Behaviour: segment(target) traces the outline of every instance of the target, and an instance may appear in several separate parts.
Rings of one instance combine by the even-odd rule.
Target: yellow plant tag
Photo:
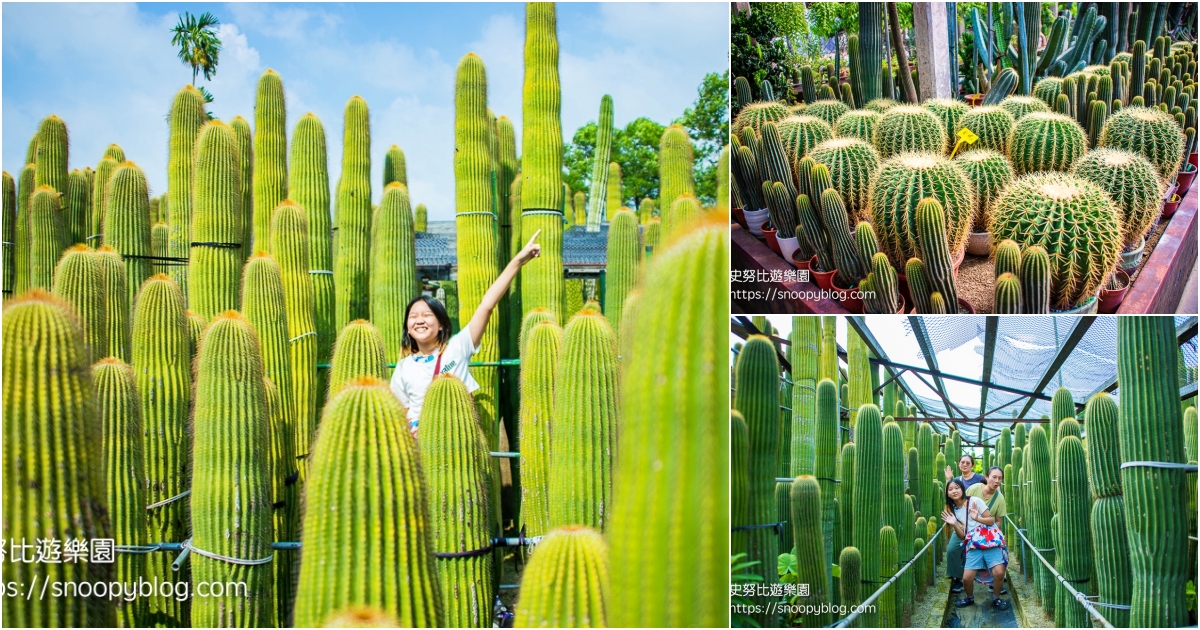
[[[955,156],[960,148],[965,144],[972,144],[979,140],[979,137],[967,128],[963,128],[957,133],[958,139],[950,155],[951,159]]]

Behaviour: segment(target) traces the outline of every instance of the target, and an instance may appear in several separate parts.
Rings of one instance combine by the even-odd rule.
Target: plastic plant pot
[[[780,249],[781,256],[787,261],[792,262],[794,253],[799,249],[799,242],[797,237],[786,238],[776,235],[777,243]]]
[[[1121,304],[1130,285],[1129,277],[1122,269],[1117,269],[1114,273],[1121,287],[1118,289],[1113,289],[1101,288],[1099,295],[1099,312],[1103,314],[1114,314]]]
[[[736,208],[732,208],[732,214],[734,221],[740,225],[744,228],[748,228],[747,227],[746,217],[743,209],[739,207],[734,207]]]
[[[1185,170],[1181,169],[1178,174],[1176,179],[1178,188],[1177,194],[1182,198],[1189,192],[1194,181],[1197,173],[1196,167],[1188,164],[1183,167],[1191,170]]]
[[[853,287],[847,288],[839,285],[836,274],[831,280],[832,289],[835,299],[841,303],[845,308],[853,313],[859,314],[863,313],[864,306],[861,298],[852,296],[852,292],[857,290],[857,287]]]
[[[1164,219],[1169,219],[1177,211],[1182,199],[1178,194],[1173,194],[1163,206],[1162,217]]]
[[[991,252],[991,237],[990,232],[969,232],[968,239],[966,248],[966,252],[975,256],[988,256]]]
[[[765,222],[760,228],[763,235],[769,248],[776,253],[782,255],[782,252],[779,245],[777,237],[777,231],[773,228],[770,227],[770,222]]]
[[[799,270],[810,270],[810,258],[798,259],[802,256],[802,252],[798,249],[792,253],[791,260],[792,264]]]
[[[1136,248],[1129,251],[1121,253],[1120,268],[1126,272],[1131,272],[1137,269],[1142,259],[1145,245],[1145,238],[1143,237]]]
[[[1056,315],[1081,315],[1094,314],[1098,311],[1099,301],[1096,296],[1091,296],[1082,304],[1067,310],[1055,310],[1051,309],[1051,314]]]
[[[816,283],[820,288],[828,291],[833,289],[833,278],[836,274],[836,270],[826,272],[821,271],[816,256],[813,256],[810,260],[809,265],[810,275],[814,278]]]
[[[762,238],[761,225],[769,219],[769,213],[767,209],[755,210],[749,210],[743,209],[743,213],[746,223],[745,223],[752,235]]]

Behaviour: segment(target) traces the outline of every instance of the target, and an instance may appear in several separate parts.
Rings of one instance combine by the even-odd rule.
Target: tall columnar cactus
[[[551,439],[555,465],[551,467],[550,482],[551,524],[554,528],[575,523],[602,529],[610,519],[612,488],[612,466],[619,414],[617,389],[616,338],[612,328],[598,311],[585,307],[565,328],[559,368],[555,383],[554,429]]]
[[[731,129],[732,133],[740,137],[743,129],[750,128],[759,133],[762,125],[768,122],[778,122],[788,117],[792,113],[782,104],[775,101],[763,101],[752,103],[742,108],[733,121]],[[830,125],[833,121],[827,121]]]
[[[820,337],[820,319],[796,316],[792,318],[791,349],[789,360],[792,366],[791,377],[793,383],[791,403],[792,413],[791,444],[784,447],[790,449],[789,470],[785,471],[785,476],[813,475],[815,468],[816,403],[815,396],[816,391]]]
[[[608,596],[609,575],[607,546],[602,536],[594,530],[579,526],[569,526],[552,531],[540,542],[523,576],[514,627],[605,627],[605,601]]]
[[[169,227],[166,223],[158,222],[151,225],[151,247],[152,255],[158,258],[164,258],[169,257]],[[152,267],[153,273],[165,273],[170,265],[160,262],[153,262]]]
[[[61,195],[51,186],[39,186],[32,194],[29,204],[27,223],[28,254],[26,260],[27,264],[25,276],[27,288],[40,288],[48,290],[52,287],[55,267],[65,247],[65,227],[62,222]]]
[[[1031,472],[1030,498],[1031,507],[1027,511],[1031,542],[1048,562],[1055,564],[1055,553],[1051,526],[1052,510],[1051,489],[1053,470],[1049,441],[1045,431],[1041,425],[1035,425],[1029,435],[1030,447],[1030,459],[1029,464]],[[1057,581],[1040,561],[1033,564],[1040,602],[1047,616],[1053,616],[1056,595]]]
[[[285,201],[275,210],[270,229],[273,256],[279,267],[286,313],[286,332],[291,363],[290,386],[279,383],[288,376],[268,373],[282,394],[290,390],[294,415],[290,435],[292,453],[298,457],[309,454],[309,439],[316,429],[318,416],[318,382],[317,377],[318,343],[314,320],[313,282],[309,270],[309,228],[304,209],[293,202]],[[294,467],[288,466],[285,474],[291,474]]]
[[[399,146],[393,144],[386,153],[384,159],[382,188],[386,189],[389,184],[395,182],[399,183],[407,187],[408,185],[405,153]]]
[[[879,531],[880,545],[880,581],[885,582],[894,576],[898,568],[898,546],[896,530],[889,526],[885,526]],[[898,586],[885,591],[880,599],[881,603],[878,621],[882,627],[900,627],[902,600],[900,600],[900,590]]]
[[[245,267],[242,288],[242,312],[258,337],[263,373],[273,384],[277,399],[270,405],[268,418],[270,439],[266,449],[269,458],[270,496],[274,507],[274,540],[291,540],[298,534],[300,493],[294,475],[297,471],[297,455],[308,455],[295,452],[297,432],[304,430],[297,422],[288,319],[282,276],[279,265],[265,252],[261,251],[250,258]],[[293,595],[291,587],[292,565],[290,558],[277,558],[272,567],[276,574],[275,585],[279,620],[285,620]]]
[[[934,491],[933,480],[938,471],[933,468],[936,449],[935,440],[932,429],[928,423],[922,422],[919,428],[917,437],[918,465],[916,479],[920,489],[918,497],[922,515],[933,515],[940,511],[937,507],[941,502],[941,497],[937,496]]]
[[[958,130],[958,122],[972,109],[964,102],[954,98],[927,99],[921,106],[928,110],[940,119],[946,132],[946,144],[943,152],[948,154],[956,142],[956,134]]]
[[[955,314],[957,310],[957,291],[953,266],[950,252],[946,246],[946,221],[941,205],[935,198],[925,198],[918,203],[916,211],[916,221],[921,257],[928,275],[931,291],[940,293],[945,301],[948,314]]]
[[[29,163],[22,169],[18,179],[17,194],[15,252],[14,256],[15,270],[14,291],[18,294],[30,289],[29,278],[30,246],[29,215],[34,188],[35,170],[35,164]]]
[[[723,597],[727,589],[729,524],[728,520],[729,446],[726,429],[729,400],[723,371],[701,369],[718,349],[719,333],[727,325],[720,314],[729,304],[722,298],[700,309],[691,301],[697,288],[718,282],[727,269],[728,241],[726,224],[714,220],[683,234],[658,254],[635,312],[633,355],[624,362],[620,443],[620,469],[614,480],[612,520],[608,528],[612,562],[612,601],[624,602],[609,614],[609,625],[700,626],[717,625],[728,615]],[[654,373],[661,373],[667,361],[685,368],[691,382],[689,389],[703,394],[685,396],[648,386]],[[673,505],[649,500],[668,491],[682,499]],[[768,488],[772,488],[778,465],[773,458],[766,468]],[[688,541],[689,554],[673,553],[670,541]],[[690,516],[709,512],[715,517],[703,524]],[[669,322],[666,330],[649,325],[651,321]],[[682,343],[684,350],[671,353],[666,350]],[[685,308],[693,317],[678,316]],[[772,538],[772,530],[757,530]]]
[[[1012,272],[1006,272],[996,278],[994,292],[993,310],[998,314],[1022,314],[1021,292],[1022,288],[1018,279]]]
[[[620,329],[621,321],[621,312],[624,306],[626,296],[632,291],[637,281],[640,267],[639,262],[643,256],[639,242],[639,234],[636,216],[631,211],[622,210],[613,214],[608,233],[608,261],[605,288],[605,305],[606,315],[614,329]]]
[[[898,423],[889,420],[882,428],[882,450],[880,490],[882,509],[882,526],[892,528],[894,532],[904,532],[904,522],[910,520],[905,508],[903,435]],[[911,546],[902,546],[897,549],[898,553],[897,559],[900,564],[907,562],[912,556]],[[904,585],[896,585],[900,593],[904,592]],[[882,567],[880,575],[883,580],[886,567]],[[860,413],[859,426],[862,427],[862,414]],[[893,574],[896,567],[892,567]],[[904,601],[901,597],[897,601]]]
[[[1015,173],[1021,175],[1041,171],[1058,171],[1067,172],[1087,152],[1087,134],[1077,122],[1061,114],[1040,112],[1024,115],[1012,128],[1010,153]]]
[[[1089,521],[1089,512],[1091,505],[1088,486],[1087,467],[1083,444],[1077,436],[1069,435],[1058,441],[1055,475],[1059,494],[1058,535],[1056,568],[1073,586],[1085,584],[1090,579],[1093,570],[1091,536]],[[1066,589],[1062,587],[1059,591],[1055,609],[1057,624],[1063,627],[1077,627],[1089,625],[1090,616]]]
[[[851,110],[848,105],[836,99],[830,89],[829,94],[813,103],[808,106],[805,110],[805,115],[816,117],[823,120],[832,127],[841,115]]]
[[[562,217],[553,214],[563,209],[561,178],[562,143],[561,120],[561,92],[558,70],[558,47],[555,9],[553,3],[531,3],[526,6],[525,75],[523,92],[522,189],[522,236],[525,241],[541,228],[542,256],[524,267],[522,275],[522,307],[526,313],[534,307],[552,308],[560,321],[565,321],[565,301],[561,252]]]
[[[334,347],[329,372],[329,388],[327,399],[331,400],[344,387],[357,377],[372,376],[381,379],[389,378],[383,340],[379,330],[367,320],[356,320],[341,329]],[[298,455],[302,449],[297,448]]]
[[[150,542],[146,525],[145,472],[141,405],[133,372],[129,366],[117,358],[110,357],[102,360],[92,368],[92,377],[99,420],[103,427],[103,466],[107,490],[107,499],[114,543],[119,545],[144,546]],[[121,554],[116,559],[115,577],[126,584],[145,578],[146,554]],[[118,601],[117,612],[122,627],[138,627],[146,625],[147,599],[138,598],[133,601]]]
[[[423,204],[418,204],[414,211],[414,232],[428,232],[428,212],[426,206]]]
[[[610,217],[618,211],[623,205],[624,198],[622,184],[622,171],[620,165],[616,162],[611,162],[608,166],[609,175],[607,185],[606,208],[605,216]]]
[[[192,622],[197,625],[260,626],[274,622],[272,567],[266,564],[242,565],[211,557],[215,555],[247,561],[262,561],[273,556],[271,459],[264,447],[271,439],[260,345],[254,329],[247,319],[234,311],[215,316],[203,335],[196,361],[195,408],[192,428],[195,459],[189,500],[191,515],[192,566],[194,578],[201,581],[237,581],[246,583],[245,595],[199,598],[192,603]]]
[[[868,110],[852,110],[837,118],[832,128],[834,137],[843,138],[856,138],[867,143],[872,143],[875,126],[882,117],[880,112]]]
[[[861,593],[863,556],[858,549],[852,546],[847,546],[841,550],[838,563],[841,575],[839,580],[840,596],[841,605],[851,609],[861,603],[862,599]]]
[[[8,302],[3,315],[3,349],[4,473],[3,502],[6,515],[5,536],[32,541],[52,535],[55,540],[111,538],[100,441],[102,434],[89,372],[89,360],[80,326],[70,307],[39,289]],[[30,601],[16,597],[5,603],[5,621],[16,626],[67,626],[116,625],[112,600],[95,597],[60,597],[51,596]],[[4,562],[3,578],[14,583],[34,584],[34,580],[107,581],[113,579],[112,564],[87,562],[86,556],[81,562],[43,563]],[[69,462],[69,474],[54,474]]]
[[[70,306],[81,324],[89,364],[94,363],[107,356],[109,348],[108,337],[105,280],[103,270],[98,259],[90,248],[81,243],[69,248],[60,260],[55,272],[53,287],[53,294]]]
[[[177,92],[173,100],[169,117],[170,125],[167,198],[168,202],[168,223],[170,227],[170,256],[182,258],[191,256],[193,192],[193,172],[195,165],[195,146],[201,127],[208,121],[204,96],[194,87],[187,84]],[[179,285],[185,297],[188,295],[188,265],[171,267],[170,275]],[[131,277],[131,288],[135,291],[140,285]],[[102,173],[96,180],[101,181]]]
[[[883,159],[907,152],[925,152],[941,154],[947,144],[947,135],[942,121],[927,109],[916,105],[904,105],[889,109],[875,126],[873,143]]]
[[[1129,546],[1126,534],[1125,504],[1122,494],[1120,467],[1121,458],[1117,403],[1107,393],[1100,393],[1089,399],[1086,409],[1088,477],[1093,501],[1090,516],[1093,559],[1101,602],[1126,605],[1130,602],[1132,587]],[[1105,615],[1115,627],[1129,627],[1129,610],[1105,609]]]
[[[732,528],[742,528],[731,532],[731,554],[747,554],[749,530],[743,528],[752,524],[750,510],[749,457],[748,430],[743,416],[737,410],[731,410],[730,419],[730,490],[731,494],[730,505],[730,523]]]
[[[834,556],[834,524],[836,508],[836,474],[838,434],[838,398],[836,384],[829,379],[823,378],[818,381],[816,390],[815,475],[820,483],[823,542],[825,553],[825,564],[827,573],[831,572]],[[831,573],[826,577],[832,585]]]
[[[415,235],[408,191],[404,184],[387,185],[381,202],[373,217],[371,235],[373,252],[370,277],[371,319],[383,335],[385,351],[388,363],[397,363],[406,326],[406,305],[421,292],[416,267]],[[464,255],[468,253],[464,242]]]
[[[1010,162],[1005,156],[990,149],[975,149],[957,155],[952,161],[963,169],[971,183],[976,195],[976,201],[972,232],[983,232],[986,228],[986,217],[992,202],[1000,192],[1014,177],[1013,168]]]
[[[596,134],[596,142],[593,160],[591,182],[588,198],[591,202],[586,211],[588,231],[598,231],[604,218],[604,213],[608,205],[606,199],[609,189],[608,181],[611,172],[609,166],[610,162],[613,131],[613,105],[612,96],[605,94],[601,100]],[[584,212],[583,208],[576,207],[575,212]]]
[[[659,158],[659,172],[660,206],[666,208],[673,208],[675,201],[682,196],[689,195],[694,197],[696,193],[693,172],[694,157],[692,144],[686,130],[681,125],[672,125],[664,133],[660,141]],[[669,214],[665,226],[669,234],[672,228]]]
[[[71,171],[68,177],[68,190],[63,202],[64,216],[64,229],[67,239],[67,244],[85,243],[90,235],[87,231],[90,227],[91,193],[91,181],[88,173],[80,169],[76,169]]]
[[[56,115],[50,115],[40,122],[37,137],[37,157],[35,171],[35,187],[49,186],[58,192],[62,198],[63,214],[69,217],[72,213],[68,203],[69,184],[68,163],[69,143],[66,123]]]
[[[1000,102],[999,106],[1009,112],[1015,120],[1018,120],[1028,113],[1035,112],[1050,112],[1050,107],[1036,96],[1023,96],[1016,95],[1006,98]]]
[[[336,210],[337,256],[334,262],[335,298],[335,330],[339,330],[351,321],[369,316],[369,260],[371,208],[370,167],[370,138],[369,115],[366,102],[360,96],[354,96],[347,102],[344,117],[344,132],[342,170],[338,186]]]
[[[534,310],[526,318],[527,334],[522,336],[521,347],[522,369],[520,373],[520,442],[523,446],[520,523],[526,534],[530,536],[543,535],[550,531],[550,513],[551,507],[549,489],[551,441],[555,398],[555,377],[558,365],[559,350],[562,343],[562,331],[547,310]]]
[[[1055,173],[1036,173],[1019,178],[1006,187],[994,202],[989,224],[994,243],[1011,238],[1026,248],[1035,245],[1043,246],[1051,259],[1051,307],[1058,309],[1073,308],[1095,295],[1104,279],[1117,263],[1121,244],[1119,211],[1108,195],[1096,185],[1071,175]],[[1073,225],[1073,230],[1048,233],[1037,229],[1034,225]]]
[[[1183,605],[1185,585],[1191,572],[1188,561],[1187,546],[1188,517],[1181,505],[1187,505],[1184,471],[1129,464],[1135,462],[1185,463],[1176,356],[1178,346],[1174,324],[1170,319],[1150,317],[1127,317],[1118,320],[1118,381],[1121,386],[1119,425],[1121,458],[1124,466],[1120,472],[1128,518],[1126,523],[1133,579],[1130,619],[1130,627],[1163,627],[1183,624],[1187,614]]]
[[[431,531],[446,625],[453,627],[485,627],[490,624],[494,584],[492,580],[492,554],[485,552],[490,546],[493,517],[490,513],[492,484],[490,480],[491,468],[487,441],[480,427],[471,397],[463,382],[451,376],[435,378],[428,391],[419,426],[419,444],[424,475],[428,484]]]
[[[188,304],[190,309],[210,320],[219,313],[238,308],[243,255],[240,250],[247,246],[242,243],[241,206],[242,202],[240,168],[236,137],[231,128],[223,122],[214,121],[205,125],[197,138],[191,242],[191,258],[188,268]],[[268,243],[264,230],[260,234],[264,248]],[[113,184],[115,189],[121,176],[119,170]]]
[[[244,262],[248,259],[252,252],[250,243],[253,243],[254,225],[254,136],[249,124],[242,116],[237,116],[229,123],[237,141],[242,187],[242,200],[239,217],[242,228],[242,234],[239,242],[243,244],[240,254]]]
[[[833,188],[839,192],[845,201],[851,221],[856,224],[867,218],[870,180],[879,168],[879,155],[869,143],[851,138],[837,138],[823,142],[815,147],[809,154],[816,163],[826,166],[830,172],[833,183]]]
[[[253,179],[254,250],[268,250],[271,242],[269,233],[271,217],[276,207],[287,197],[288,189],[286,121],[286,106],[282,78],[272,69],[267,69],[259,79],[256,92]],[[243,182],[246,187],[250,182]]]
[[[1100,146],[1124,149],[1140,154],[1153,164],[1162,180],[1167,183],[1173,179],[1184,158],[1183,149],[1185,140],[1183,132],[1172,116],[1156,108],[1131,106],[1123,108],[1107,118],[1100,137]]]
[[[318,626],[333,613],[349,605],[379,606],[403,625],[415,627],[439,627],[446,623],[433,551],[434,543],[426,481],[417,444],[407,430],[404,411],[383,380],[366,376],[353,379],[326,407],[311,459],[312,476],[306,492],[304,551],[299,574],[295,620],[296,626]],[[352,511],[339,508],[350,504],[379,518],[361,519]],[[386,577],[371,584],[356,578],[366,575]],[[358,453],[358,457],[345,459],[347,452]]]
[[[16,283],[16,261],[15,256],[17,236],[17,196],[16,183],[10,174],[5,171],[2,175],[2,190],[0,194],[3,204],[3,285],[4,299],[7,300],[13,296]]]
[[[919,200],[932,196],[942,204],[947,226],[947,247],[953,256],[965,246],[967,234],[971,227],[975,205],[975,195],[969,179],[962,168],[945,158],[931,154],[905,154],[884,161],[873,181],[869,195],[871,221],[879,238],[880,251],[887,254],[894,267],[902,269],[908,259],[918,254],[916,219],[916,208]]]
[[[856,460],[854,469],[853,524],[853,546],[863,549],[878,549],[880,545],[880,529],[884,524],[882,509],[883,501],[890,497],[882,497],[880,481],[883,470],[883,433],[879,409],[870,403],[859,407],[855,425]],[[866,554],[863,558],[861,579],[869,584],[880,580],[880,554]],[[870,627],[877,624],[878,614],[871,612],[863,614],[863,626]]]
[[[687,230],[689,226],[701,217],[702,209],[699,202],[694,196],[684,194],[676,199],[666,216],[666,220],[663,224],[663,237],[669,240],[676,234]]]
[[[750,515],[751,525],[774,523],[774,481],[778,461],[779,417],[779,367],[773,344],[766,337],[752,336],[747,341],[737,359],[737,386],[734,408],[741,412],[749,430],[750,446],[749,482],[750,492]],[[763,561],[777,556],[778,538],[769,527],[749,530],[747,551],[750,561]],[[764,579],[769,583],[775,581],[768,571]],[[768,618],[765,611],[756,618]],[[818,390],[818,405],[820,405],[820,390]]]
[[[802,602],[818,606],[828,602],[831,594],[825,548],[822,533],[822,515],[821,504],[823,499],[818,480],[810,475],[796,477],[790,487],[791,513],[790,524],[793,530],[796,547],[797,572],[800,583],[809,584],[808,596],[801,596]],[[821,613],[803,618],[807,626],[822,627],[828,620],[828,613]]]
[[[955,130],[955,134],[964,129],[968,129],[977,135],[979,139],[975,145],[976,149],[991,149],[1003,155],[1008,155],[1012,131],[1015,123],[1014,116],[1002,107],[989,105],[975,108],[961,117],[958,122]]]
[[[104,299],[107,347],[103,352],[103,356],[111,356],[126,361],[131,359],[130,346],[132,310],[127,287],[127,278],[125,266],[119,254],[109,246],[101,246],[96,252],[96,258],[103,276],[102,285],[105,294]]]
[[[137,293],[145,280],[151,276],[153,271],[151,261],[145,258],[153,255],[149,217],[149,195],[146,177],[142,169],[131,162],[124,162],[114,173],[108,184],[108,199],[102,227],[104,244],[120,253],[125,262],[130,304],[135,302]]]
[[[834,546],[839,547],[839,555],[842,549],[852,546],[854,534],[853,525],[853,497],[855,493],[854,480],[854,475],[856,456],[856,445],[851,441],[842,446],[839,462],[839,474],[840,482],[838,489],[836,531],[837,541]]]
[[[89,227],[88,243],[96,248],[102,241],[103,224],[108,196],[108,186],[113,174],[122,162],[106,155],[98,164],[93,179],[92,204]],[[169,220],[169,204],[168,211],[164,211],[164,221]]]
[[[858,255],[856,244],[850,234],[846,210],[840,194],[834,188],[827,188],[821,195],[822,219],[828,230],[831,241],[834,262],[838,272],[837,281],[842,288],[854,288],[866,274]],[[825,170],[824,165],[818,165],[816,169]]]
[[[1051,274],[1050,259],[1045,249],[1039,245],[1034,245],[1026,249],[1020,260],[1019,276],[1021,284],[1021,312],[1025,314],[1047,314],[1050,310],[1051,284]]]

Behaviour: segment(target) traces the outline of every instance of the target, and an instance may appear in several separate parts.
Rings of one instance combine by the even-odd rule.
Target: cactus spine
[[[1125,506],[1122,494],[1120,470],[1120,444],[1118,421],[1118,405],[1107,393],[1094,395],[1088,402],[1086,409],[1088,474],[1093,501],[1090,516],[1094,565],[1101,602],[1128,605],[1132,592],[1132,585],[1129,548],[1126,532]],[[1129,627],[1129,611],[1109,608],[1105,615],[1116,628]]]
[[[618,408],[616,342],[612,328],[598,311],[585,307],[565,328],[559,368],[555,383],[555,407],[551,449],[555,464],[551,467],[550,482],[551,525],[556,527],[578,523],[602,530],[610,518],[612,487],[612,465],[619,414]],[[773,498],[773,475],[770,497]]]
[[[321,625],[332,613],[350,605],[377,606],[393,617],[402,625],[414,627],[441,627],[445,623],[433,548],[432,522],[428,509],[427,488],[418,447],[408,431],[403,409],[382,380],[365,376],[352,379],[327,405],[311,458],[311,479],[306,490],[304,553],[300,568],[295,617],[296,627]],[[336,508],[350,504],[382,518],[364,520],[351,511]],[[366,575],[387,577],[370,585],[359,578]],[[344,458],[351,451],[358,456]]]
[[[133,373],[130,367],[119,359],[108,357],[97,364],[91,369],[97,409],[103,429],[103,467],[105,474],[109,512],[113,526],[114,544],[140,546],[150,542],[147,531],[144,489],[145,475],[141,407]],[[146,556],[141,554],[120,554],[116,561],[115,577],[126,584],[145,577]],[[122,627],[143,627],[146,623],[147,600],[139,597],[132,602],[119,601],[117,605],[118,618]]]
[[[515,627],[605,627],[605,600],[608,595],[609,570],[607,545],[600,533],[586,527],[570,526],[555,530],[547,535],[539,544],[523,575]]]
[[[56,268],[53,286],[54,295],[71,306],[81,325],[89,364],[93,363],[108,355],[106,294],[103,270],[98,259],[88,247],[80,243],[67,250]]]
[[[1133,579],[1130,619],[1130,627],[1160,627],[1183,625],[1187,613],[1183,606],[1185,586],[1190,572],[1187,550],[1188,515],[1179,505],[1186,505],[1185,473],[1181,470],[1140,467],[1122,468],[1120,472],[1128,518],[1126,523]],[[1183,430],[1179,400],[1176,356],[1178,345],[1172,320],[1152,317],[1127,317],[1118,320],[1118,381],[1120,385],[1119,435],[1139,437],[1120,440],[1122,462],[1142,461],[1184,463]]]
[[[54,539],[111,537],[106,514],[108,508],[101,450],[97,446],[103,432],[96,411],[83,333],[69,306],[39,289],[8,302],[3,313],[3,347],[4,475],[3,502],[6,515],[5,535],[29,542],[53,532]],[[14,597],[5,603],[5,623],[27,626],[114,626],[116,621],[111,599],[52,596],[32,601]],[[112,580],[112,565],[86,562],[32,564],[12,561],[3,563],[4,580],[31,584],[33,579],[66,580]],[[53,474],[68,462],[71,474]]]
[[[334,262],[335,296],[335,329],[340,330],[351,321],[369,316],[369,260],[371,208],[370,169],[370,139],[369,116],[366,102],[360,96],[354,96],[347,102],[344,117],[344,133],[342,171],[338,186],[337,213],[337,256]]]
[[[371,262],[371,319],[383,336],[387,363],[397,362],[405,329],[406,305],[421,292],[416,267],[415,235],[407,187],[403,183],[387,184],[381,203],[372,220],[372,251],[376,252]]]
[[[389,378],[387,364],[382,336],[376,327],[366,320],[356,320],[342,328],[333,351],[329,372],[329,391],[326,399],[331,400],[347,384],[358,377],[371,376],[381,379]]]
[[[239,220],[242,227],[241,237],[239,241],[243,245],[240,252],[243,262],[249,258],[252,252],[253,235],[254,231],[254,138],[248,122],[242,116],[236,116],[230,124],[237,141],[242,198],[240,206]]]
[[[235,312],[225,312],[212,320],[202,338],[196,361],[195,409],[193,423],[194,463],[190,501],[193,551],[192,566],[195,580],[246,582],[248,596],[199,598],[192,605],[192,623],[210,626],[263,626],[273,622],[274,604],[270,565],[240,566],[205,556],[197,550],[233,558],[256,560],[273,556],[271,461],[263,445],[271,442],[271,431],[267,411],[263,366],[258,338],[249,320]]]
[[[621,314],[627,295],[633,290],[639,275],[639,262],[643,256],[639,242],[637,218],[631,211],[623,209],[613,214],[608,233],[608,245],[605,304],[606,315],[615,330],[621,329]]]
[[[808,474],[796,478],[790,486],[791,522],[795,539],[798,578],[800,582],[809,585],[809,596],[801,598],[802,602],[820,606],[829,601],[830,589],[825,550],[822,533],[822,496],[817,479]],[[828,612],[804,617],[805,624],[815,628],[827,625]]]
[[[286,106],[282,78],[272,69],[267,69],[260,78],[257,86],[255,108],[255,121],[253,179],[253,192],[254,250],[268,250],[271,243],[270,236],[271,217],[275,209],[287,196],[288,189],[286,123]]]
[[[526,334],[522,336],[520,346],[522,366],[520,373],[520,421],[519,438],[524,450],[521,464],[522,498],[520,514],[521,525],[528,536],[543,535],[550,531],[550,497],[549,492],[551,440],[555,400],[554,391],[560,346],[562,342],[562,331],[547,310],[532,310],[525,321]]]
[[[189,258],[191,251],[190,244],[193,240],[191,233],[193,202],[193,172],[195,164],[195,147],[201,128],[208,120],[203,95],[195,88],[189,85],[183,87],[175,96],[171,107],[168,167],[168,223],[170,227],[170,257]],[[171,269],[171,275],[187,298],[189,266],[176,266]],[[130,275],[130,289],[136,291],[142,284]],[[102,177],[102,171],[97,178],[98,183]]]
[[[489,512],[492,502],[489,495],[492,488],[487,441],[480,428],[470,394],[463,382],[449,375],[436,378],[429,388],[419,424],[418,444],[429,494],[431,532],[446,624],[451,627],[488,627],[491,622],[491,604],[493,599],[492,554],[483,553],[462,557],[442,555],[472,552],[489,547],[493,517]]]
[[[231,128],[223,122],[215,121],[204,125],[197,140],[191,242],[192,253],[188,271],[188,304],[190,309],[209,320],[227,310],[236,309],[239,304],[239,283],[243,257],[239,250],[246,246],[239,241],[243,234],[240,209],[242,201],[239,158],[236,137]],[[268,226],[260,234],[263,247],[270,245],[266,237]]]

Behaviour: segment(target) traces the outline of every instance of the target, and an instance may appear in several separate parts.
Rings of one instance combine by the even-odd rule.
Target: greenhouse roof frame
[[[1050,382],[1096,320],[1096,316],[1090,316],[1079,316],[1075,325],[1065,341],[1060,347],[1056,355],[1047,368],[1034,390],[1041,392]],[[1030,398],[1017,416],[1022,420],[1032,407],[1035,399]]]
[[[1187,318],[1176,328],[1177,336],[1177,343],[1181,345],[1190,339],[1196,336],[1198,319],[1195,315]],[[1103,385],[1092,392],[1089,396],[1090,397],[1102,392],[1111,392],[1117,388],[1117,380],[1115,375]]]
[[[937,387],[931,387],[943,401],[948,416],[953,417],[952,407],[965,417],[965,414],[951,403],[946,394],[945,389],[936,360],[936,354],[933,350],[923,319],[917,316],[908,316],[915,336],[924,356],[929,369],[934,373],[934,381]],[[918,373],[918,378],[924,380]]]

